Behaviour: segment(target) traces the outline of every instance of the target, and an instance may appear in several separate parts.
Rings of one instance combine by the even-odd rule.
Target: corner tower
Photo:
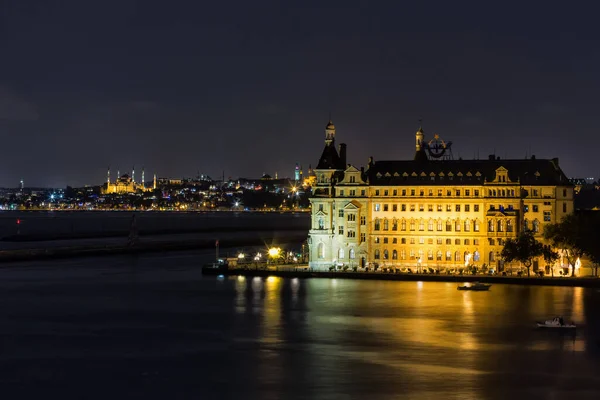
[[[309,264],[311,268],[322,269],[330,267],[334,257],[335,217],[335,184],[344,177],[346,147],[345,144],[340,144],[340,155],[335,146],[336,128],[330,119],[325,128],[325,146],[314,171],[316,178],[316,183],[313,187],[311,201],[311,228],[309,234]]]

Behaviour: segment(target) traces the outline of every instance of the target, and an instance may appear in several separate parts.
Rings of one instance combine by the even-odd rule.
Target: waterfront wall
[[[600,279],[594,278],[549,278],[498,276],[464,275],[409,274],[398,274],[374,272],[334,272],[312,271],[299,267],[288,266],[277,269],[264,270],[242,269],[203,268],[203,274],[208,276],[215,275],[238,275],[252,277],[263,277],[274,276],[286,278],[299,278],[303,279],[312,278],[376,280],[427,282],[452,282],[458,284],[466,282],[480,282],[494,284],[508,284],[554,286],[583,287],[600,288]]]

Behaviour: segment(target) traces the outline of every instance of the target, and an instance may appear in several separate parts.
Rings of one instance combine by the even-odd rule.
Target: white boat
[[[490,284],[486,284],[477,282],[474,282],[474,283],[468,286],[467,285],[461,286],[458,287],[458,290],[480,291],[488,291],[491,286]]]
[[[577,327],[576,326],[573,322],[569,323],[565,323],[562,317],[556,317],[550,320],[546,320],[545,322],[537,322],[537,327],[539,328],[552,329],[574,329]]]

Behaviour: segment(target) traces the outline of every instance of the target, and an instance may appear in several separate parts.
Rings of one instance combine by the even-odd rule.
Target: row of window
[[[453,239],[449,238],[436,238],[435,242],[439,245],[445,244],[448,245],[452,245],[453,242],[456,245],[461,245],[461,243],[465,245],[479,245],[479,238],[472,239],[466,238],[465,239],[457,238]],[[413,237],[409,238],[401,237],[399,241],[401,245],[402,244],[408,244],[406,243],[415,244],[418,242],[420,244],[425,244],[426,242],[431,245],[435,243],[433,238],[428,238],[427,240],[423,237],[415,238]],[[373,240],[375,244],[381,243],[386,244],[390,243],[394,244],[398,244],[398,238],[378,237],[377,235]],[[490,237],[492,245],[494,243],[494,239]],[[498,239],[498,243],[500,244],[501,239]]]
[[[389,250],[385,249],[382,251],[377,248],[374,252],[374,260],[389,260],[391,254],[391,260],[411,260],[419,262],[426,261],[440,261],[471,262],[469,261],[479,262],[481,257],[480,253],[477,250],[472,253],[468,251],[457,251],[453,252],[448,250],[444,252],[440,250],[435,251],[430,249],[425,253],[423,249],[416,250],[411,248],[408,252],[408,257],[405,248],[399,251],[395,249],[390,252]],[[500,253],[493,251],[488,252],[488,262],[495,262]]]
[[[479,238],[471,239],[467,238],[463,239],[459,238],[455,238],[454,240],[450,238],[436,238],[436,244],[441,245],[445,243],[447,245],[452,245],[453,242],[455,246],[456,245],[472,245],[479,245]],[[418,242],[420,244],[425,244],[426,242],[424,237],[415,238],[413,237],[409,238],[401,237],[400,240],[400,244],[408,244],[406,243],[415,244]],[[398,238],[392,238],[384,237],[382,238],[377,236],[373,239],[375,244],[381,244],[379,243],[387,244],[391,243],[394,244],[398,244]],[[501,246],[504,244],[504,240],[501,238],[488,238],[488,244],[493,246],[497,244]],[[428,238],[427,240],[427,244],[432,245],[434,244],[434,238]]]
[[[400,189],[400,193],[397,188],[392,190],[386,189],[383,190],[383,196],[390,196],[390,192],[392,196],[398,196],[399,192],[401,196],[417,196],[417,190],[418,190],[418,196],[422,197],[426,195],[432,198],[436,193],[438,197],[447,196],[461,197],[464,193],[464,197],[470,197],[472,192],[474,197],[480,197],[480,189],[435,189],[429,188],[431,189]],[[517,197],[514,189],[499,189],[487,189],[486,194],[490,197]],[[531,189],[531,197],[539,197],[540,193],[538,189]],[[376,188],[375,192],[375,196],[381,196],[382,191]],[[563,197],[567,197],[567,189],[563,189]]]
[[[463,230],[467,232],[471,231],[471,226],[474,232],[479,232],[480,230],[479,221],[475,220],[473,221],[469,220],[461,221],[457,220],[453,222],[449,220],[444,223],[444,222],[440,220],[436,221],[430,219],[427,223],[427,231],[434,231],[434,226],[437,231],[444,231],[444,227],[446,232],[459,232]],[[421,220],[420,221],[410,220],[407,224],[407,220],[401,220],[393,219],[391,222],[391,231],[407,231],[407,225],[410,231],[416,231],[418,221],[418,231],[425,231],[425,221]],[[390,219],[375,219],[373,231],[386,231],[390,230]],[[506,221],[507,231],[512,232],[513,228],[512,221]],[[503,221],[498,221],[502,229],[504,228],[504,224],[500,223]]]
[[[418,211],[424,212],[426,207],[428,212],[434,212],[434,205],[430,204],[426,205],[422,204],[414,205],[416,204],[411,204],[407,206],[406,204],[400,204],[400,208],[397,204],[391,204],[391,212],[397,212],[399,207],[401,211],[405,211],[410,210],[411,212],[415,212],[418,206]],[[387,213],[390,209],[390,205],[386,204],[374,203],[374,211],[377,212],[382,211]],[[451,212],[453,209],[452,204],[446,204],[445,207],[441,204],[436,204],[435,208],[438,212],[442,212],[445,209],[446,212]],[[464,212],[471,212],[471,205],[467,204],[463,205],[459,204],[454,205],[454,210],[457,212],[461,212],[462,206],[464,206]],[[479,203],[472,206],[474,212],[479,212],[480,208]],[[491,209],[493,209],[491,205]]]

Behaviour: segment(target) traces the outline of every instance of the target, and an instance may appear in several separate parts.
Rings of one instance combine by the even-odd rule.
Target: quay
[[[449,282],[453,283],[478,282],[493,284],[508,284],[538,286],[560,286],[571,287],[600,288],[600,279],[593,277],[523,277],[488,275],[465,275],[431,274],[401,273],[338,271],[317,271],[311,270],[305,265],[279,265],[266,268],[228,268],[224,266],[218,266],[208,265],[203,267],[202,271],[203,275],[212,276],[222,275],[227,276],[268,277],[272,276],[286,278],[294,278],[307,279],[314,278],[372,280],[428,282]]]

